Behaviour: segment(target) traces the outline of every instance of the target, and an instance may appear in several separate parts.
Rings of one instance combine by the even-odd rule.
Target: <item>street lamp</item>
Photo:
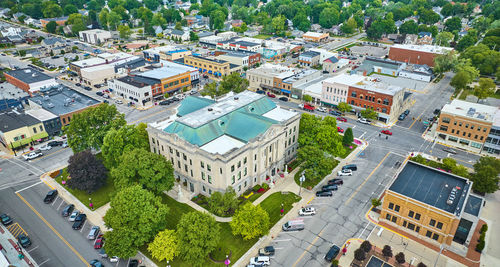
[[[300,183],[299,192],[299,197],[301,194],[302,184],[305,180],[306,179],[305,176],[305,170],[304,170],[301,175],[299,179]]]

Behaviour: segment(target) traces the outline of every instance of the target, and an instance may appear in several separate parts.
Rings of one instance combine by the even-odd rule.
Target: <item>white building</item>
[[[198,84],[200,81],[200,72],[198,69],[184,65],[169,61],[165,60],[161,60],[160,63],[162,67],[166,67],[177,68],[182,70],[189,71],[190,73],[191,84],[194,85]]]
[[[109,88],[113,90],[116,95],[134,103],[138,107],[148,107],[153,105],[153,101],[152,86],[161,82],[157,80],[139,76],[125,76],[108,82]]]
[[[85,68],[81,69],[81,83],[86,84],[92,86],[98,84],[104,83],[116,77],[115,69],[113,65],[109,64],[105,64],[103,65],[99,65],[87,68]]]
[[[340,103],[343,102],[347,103],[347,99],[349,90],[349,84],[353,83],[354,84],[362,81],[365,77],[358,75],[348,75],[344,73],[337,76],[331,77],[323,81],[322,87],[322,91],[321,102],[327,105],[336,106]]]
[[[103,30],[99,29],[91,29],[93,30],[80,31],[79,33],[79,37],[81,41],[92,44],[100,44],[106,42],[107,40],[112,38],[111,33],[108,31]]]
[[[299,129],[300,113],[283,109],[265,96],[249,91],[245,91],[236,95],[215,102],[209,99],[191,96],[182,101],[178,111],[177,117],[155,123],[149,124],[147,129],[149,136],[151,151],[160,154],[172,162],[175,176],[187,184],[187,190],[194,195],[199,193],[210,196],[214,191],[224,192],[228,186],[233,187],[238,195],[257,184],[267,183],[272,185],[275,180],[280,179],[279,173],[283,171],[286,163],[293,158],[296,153]]]

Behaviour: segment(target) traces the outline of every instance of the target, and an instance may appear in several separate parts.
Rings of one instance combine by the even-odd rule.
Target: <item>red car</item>
[[[337,117],[336,119],[343,122],[347,122],[347,119],[343,117]]]
[[[277,97],[276,96],[275,94],[268,92],[267,91],[267,96],[273,98]]]
[[[344,129],[340,128],[342,127],[337,127],[337,131],[341,133],[344,133]]]
[[[100,234],[96,240],[94,244],[94,249],[101,249],[103,246],[104,242],[104,238],[102,234]]]
[[[392,135],[392,132],[388,130],[382,130],[381,133],[388,135]]]

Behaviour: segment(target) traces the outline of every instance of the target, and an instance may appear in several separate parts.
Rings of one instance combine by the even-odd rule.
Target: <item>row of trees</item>
[[[215,98],[226,94],[230,92],[239,93],[244,91],[248,88],[249,82],[248,80],[241,77],[239,73],[235,72],[231,74],[223,77],[222,81],[218,82],[214,81],[210,83],[205,85],[204,89],[200,92],[204,96],[210,96],[215,99]]]

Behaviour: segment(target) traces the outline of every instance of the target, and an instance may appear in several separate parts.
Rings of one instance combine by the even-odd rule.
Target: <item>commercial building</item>
[[[18,107],[22,107],[22,105],[26,102],[29,95],[28,93],[13,85],[9,83],[3,83],[0,87],[1,88],[0,93],[0,99],[2,99],[2,101],[0,101],[0,111],[6,110]]]
[[[339,63],[339,59],[337,57],[333,56],[329,58],[328,58],[323,61],[322,66],[323,72],[332,73],[336,72],[339,68],[338,61]]]
[[[407,78],[415,80],[430,82],[434,76],[432,70],[429,66],[425,65],[408,64],[406,67],[400,70],[399,75],[401,77]]]
[[[301,45],[289,43],[279,42],[271,40],[266,40],[265,42],[264,40],[264,45],[260,48],[258,52],[265,58],[268,59],[273,59],[273,60],[282,58],[285,54],[290,53],[296,53],[300,51],[302,47]]]
[[[105,53],[99,54],[95,57],[90,58],[78,61],[72,62],[69,65],[69,70],[77,74],[81,79],[81,70],[85,68],[95,67],[96,66],[109,64],[113,66],[119,65],[128,62],[133,61],[138,59],[140,57],[125,53],[120,52],[118,53]]]
[[[390,47],[389,54],[389,59],[402,62],[415,64],[422,65],[434,66],[434,58],[438,55],[447,53],[453,50],[453,48],[437,46],[429,45],[417,45],[401,44],[397,44]]]
[[[349,88],[350,84],[355,84],[363,81],[365,77],[358,75],[348,75],[344,73],[337,76],[331,77],[323,81],[322,88],[321,98],[321,102],[323,105],[336,107],[339,103],[343,102],[347,103],[348,101]]]
[[[261,48],[261,44],[237,39],[234,38],[229,40],[225,41],[218,42],[216,46],[218,49],[231,50],[239,50],[252,52],[256,52]]]
[[[380,219],[383,222],[433,245],[439,246],[443,244],[450,250],[455,252],[457,245],[468,246],[478,222],[483,200],[479,197],[471,194],[472,182],[462,177],[411,161],[406,162],[397,173],[391,185],[385,190]]]
[[[489,135],[494,122],[497,123],[496,117],[498,112],[498,107],[489,106],[456,99],[442,108],[435,134],[437,140],[448,145],[460,148],[479,153],[483,150],[483,146]],[[497,129],[500,125],[495,125]]]
[[[493,124],[488,135],[484,144],[483,151],[483,153],[493,155],[491,156],[499,157],[500,155],[500,111],[497,110],[494,117]]]
[[[28,145],[33,145],[45,139],[49,136],[44,127],[43,123],[39,120],[32,116],[23,112],[18,111],[14,109],[0,113],[0,140],[5,147],[9,147],[11,149],[16,149]]]
[[[191,85],[193,86],[197,86],[200,82],[200,73],[198,69],[196,68],[175,62],[161,60],[160,63],[162,67],[169,67],[182,69],[190,73],[190,77]]]
[[[44,130],[48,133],[48,136],[56,136],[62,134],[62,127],[60,118],[54,114],[46,110],[42,109],[30,109],[25,111],[25,113],[42,122]]]
[[[187,188],[193,195],[198,194],[210,195],[214,192],[224,192],[228,186],[233,187],[238,195],[257,184],[268,183],[272,186],[275,179],[279,179],[279,172],[283,170],[287,162],[293,158],[296,153],[299,128],[300,114],[296,112],[282,109],[265,96],[249,91],[245,91],[236,95],[227,97],[216,102],[206,98],[189,96],[182,101],[176,118],[149,124],[147,129],[149,136],[151,151],[164,156],[173,163],[175,176],[187,184]]]
[[[36,92],[42,89],[57,85],[58,84],[55,80],[55,78],[47,75],[39,71],[32,68],[27,68],[23,69],[20,69],[3,72],[7,82],[21,89],[31,95]]]
[[[320,55],[322,55],[318,52],[310,51],[305,52],[301,53],[298,59],[298,63],[302,66],[310,67],[318,65],[320,62]]]
[[[201,73],[209,75],[216,77],[226,76],[232,73],[232,67],[230,66],[230,62],[224,60],[212,59],[204,57],[191,55],[184,58],[184,64],[191,67],[197,68]]]
[[[80,83],[92,86],[98,84],[105,83],[109,80],[113,79],[118,76],[115,71],[115,67],[110,64],[105,64],[103,65],[99,65],[91,67],[81,69],[80,72],[81,74],[80,79]]]
[[[149,62],[156,63],[160,62],[160,60],[164,60],[173,61],[184,57],[193,53],[189,50],[184,49],[174,46],[166,45],[168,46],[165,46],[157,47],[146,50],[143,51],[144,58]]]
[[[180,91],[184,89],[184,88],[189,89],[191,88],[191,73],[190,71],[178,66],[167,66],[163,67],[157,68],[141,73],[137,73],[134,75],[146,78],[153,79],[160,81],[161,87],[161,93],[163,96],[166,92],[171,95]],[[153,96],[157,96],[159,94],[154,91]]]
[[[108,31],[103,30],[99,29],[91,29],[93,30],[80,31],[79,33],[79,37],[81,41],[92,44],[99,44],[103,43],[112,38],[111,33]]]
[[[50,18],[44,18],[40,19],[40,21],[42,28],[45,28],[48,23],[52,21],[56,22],[58,26],[64,26],[67,20],[68,20],[68,16],[64,16],[66,17]]]
[[[241,51],[221,50],[223,51],[217,50],[215,53],[217,59],[227,61],[231,63],[229,64],[233,64],[246,67],[251,67],[261,62],[261,57],[260,53],[255,52]]]
[[[81,112],[90,107],[94,107],[100,104],[101,102],[72,89],[62,85],[58,85],[57,87],[40,92],[29,99],[29,104],[32,109],[43,109],[59,117],[62,127],[70,124],[73,115]]]
[[[366,57],[362,64],[357,68],[351,71],[352,74],[356,74],[365,76],[369,75],[373,73],[388,75],[396,77],[399,76],[400,71],[406,67],[406,63],[396,61],[392,60],[378,58],[372,57]]]
[[[304,41],[317,42],[322,42],[328,40],[329,34],[327,33],[311,32],[307,32],[302,35],[302,39],[306,40]]]
[[[152,79],[144,77],[138,76],[126,76],[110,81],[108,84],[109,88],[113,90],[116,95],[130,101],[133,104],[138,107],[148,107],[153,105],[153,91],[152,87],[156,85],[159,87],[161,96],[161,81],[157,79]]]
[[[214,46],[218,45],[216,44],[218,43],[229,40],[230,39],[238,36],[239,35],[235,32],[230,31],[226,32],[218,33],[215,35],[208,36],[204,37],[201,37],[199,40],[200,43],[203,44]]]

